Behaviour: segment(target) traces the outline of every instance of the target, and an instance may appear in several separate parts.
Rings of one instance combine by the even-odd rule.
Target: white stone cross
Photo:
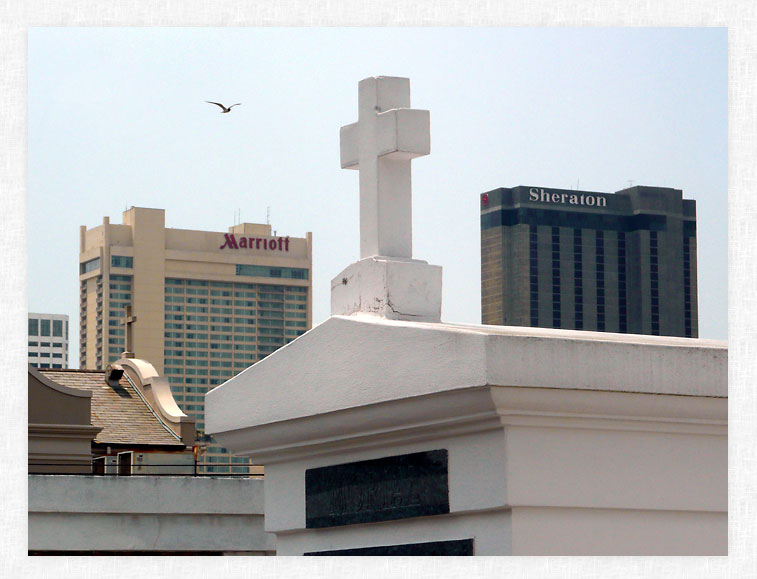
[[[125,305],[125,315],[121,323],[121,324],[125,326],[125,350],[122,355],[122,357],[133,357],[133,329],[132,327],[133,323],[137,321],[137,317],[132,315],[132,305]]]
[[[360,259],[373,256],[412,258],[412,214],[411,159],[430,154],[430,119],[428,110],[410,109],[410,92],[409,79],[396,77],[370,77],[359,82],[358,122],[340,128],[341,168],[360,170]]]

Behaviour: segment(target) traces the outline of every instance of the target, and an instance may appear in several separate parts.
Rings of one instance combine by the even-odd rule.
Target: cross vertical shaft
[[[409,79],[393,77],[372,77],[359,82],[358,122],[341,128],[340,135],[341,167],[360,170],[360,218],[361,258],[375,256],[412,258],[412,217],[411,158],[430,154],[429,112],[424,110],[410,109],[410,94]]]
[[[132,305],[125,305],[125,316],[121,323],[125,326],[125,350],[122,357],[133,357],[134,353],[133,346],[133,323],[137,321],[137,316],[132,316]]]

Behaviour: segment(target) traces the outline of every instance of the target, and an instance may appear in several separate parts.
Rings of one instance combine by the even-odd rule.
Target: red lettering
[[[225,238],[225,243],[218,249],[222,249],[228,247],[234,249],[238,249],[238,245],[236,240],[234,234],[224,234]]]
[[[224,242],[219,249],[227,248],[232,249],[246,248],[253,249],[261,249],[261,241],[262,243],[262,249],[274,251],[276,250],[289,252],[290,237],[283,238],[281,237],[271,239],[263,238],[242,237],[238,241],[234,234],[224,234]]]

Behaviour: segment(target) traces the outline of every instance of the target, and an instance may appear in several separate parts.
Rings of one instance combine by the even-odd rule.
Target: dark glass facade
[[[698,337],[696,277],[696,201],[684,199],[679,189],[637,186],[614,193],[591,192],[520,186],[493,190],[481,195],[482,322],[486,324],[528,326],[689,337]]]

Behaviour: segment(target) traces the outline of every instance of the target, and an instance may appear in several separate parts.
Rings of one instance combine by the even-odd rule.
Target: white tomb
[[[265,529],[276,534],[278,555],[326,554],[625,555],[727,555],[727,351],[725,343],[705,340],[512,327],[441,324],[441,268],[411,259],[410,158],[428,153],[428,113],[410,110],[408,80],[380,77],[360,82],[359,121],[342,129],[342,166],[361,170],[361,259],[332,280],[332,318],[206,394],[206,427],[224,446],[265,466]]]

